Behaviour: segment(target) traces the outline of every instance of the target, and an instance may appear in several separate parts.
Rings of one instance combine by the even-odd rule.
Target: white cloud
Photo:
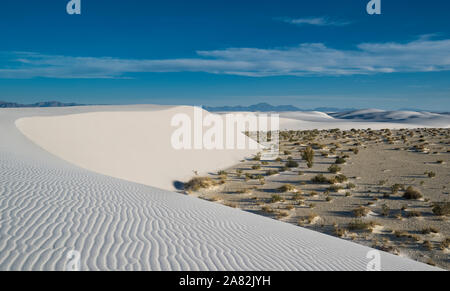
[[[1,53],[0,58],[7,66],[0,68],[0,78],[32,78],[36,77],[57,78],[126,78],[135,73],[166,72],[203,72],[215,74],[224,74],[257,77],[276,76],[324,76],[331,75],[335,76],[382,73],[443,71],[450,70],[450,39],[436,40],[421,37],[417,40],[407,43],[362,43],[352,50],[340,50],[331,48],[321,43],[307,43],[292,47],[267,49],[253,48],[234,48],[210,51],[197,51],[198,57],[181,59],[125,59],[105,57],[74,57],[21,52]]]
[[[306,18],[278,18],[276,19],[290,24],[299,25],[304,25],[323,26],[345,26],[351,24],[351,22],[347,21],[340,21],[332,20],[326,17],[310,17]]]

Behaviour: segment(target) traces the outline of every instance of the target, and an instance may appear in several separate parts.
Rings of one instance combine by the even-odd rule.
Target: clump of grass
[[[270,206],[264,205],[266,206],[262,206],[261,210],[265,213],[270,214],[274,212],[274,211]]]
[[[271,176],[279,174],[279,171],[275,170],[268,170],[266,173],[267,176]]]
[[[316,184],[330,184],[329,178],[328,180],[323,174],[320,174],[316,176],[311,179],[312,182]]]
[[[286,162],[285,166],[289,168],[294,168],[299,167],[299,166],[298,162],[292,160],[288,160],[290,161]]]
[[[305,200],[305,199],[301,193],[295,193],[293,197],[293,200],[297,201],[304,200]]]
[[[433,206],[432,210],[435,215],[440,216],[446,216],[450,215],[450,202],[444,202],[442,203],[435,203]]]
[[[341,237],[345,236],[347,232],[348,231],[344,228],[340,227],[336,225],[334,228],[334,232],[336,236]]]
[[[360,219],[354,219],[353,221],[348,224],[348,229],[351,230],[356,231],[371,230],[375,225],[375,223],[371,222],[370,221],[366,222]]]
[[[343,186],[333,185],[329,187],[328,190],[332,192],[339,192],[339,191],[344,189],[344,187]]]
[[[439,247],[440,247],[441,250],[445,250],[445,249],[449,248],[450,244],[450,238],[446,238],[445,240],[441,242]]]
[[[359,154],[359,149],[357,148],[353,148],[352,151],[355,155]]]
[[[252,189],[246,188],[244,189],[240,189],[235,192],[238,194],[250,194],[252,191]]]
[[[428,171],[424,173],[426,174],[424,175],[426,175],[430,178],[432,178],[436,177],[436,173],[432,171]]]
[[[278,211],[277,216],[278,220],[279,219],[289,216],[289,212],[285,211]]]
[[[345,175],[341,174],[334,177],[334,179],[339,183],[343,183],[347,181],[348,179]]]
[[[218,176],[225,177],[225,179],[228,175],[229,174],[225,171],[222,170],[218,172]]]
[[[259,154],[255,155],[255,157],[253,159],[253,161],[260,161],[261,159],[261,154]]]
[[[429,240],[425,240],[423,243],[423,245],[426,249],[431,251],[433,249],[433,245],[432,244]]]
[[[218,184],[214,180],[208,177],[195,177],[188,182],[184,184],[184,189],[189,192],[194,191],[198,191],[201,189],[207,189],[215,186]]]
[[[339,158],[336,158],[335,164],[344,164],[346,163],[346,159],[342,157],[337,157]]]
[[[271,196],[271,200],[270,201],[271,203],[275,203],[284,201],[284,200],[280,195],[276,194],[275,194]]]
[[[312,147],[307,147],[302,153],[302,159],[306,161],[308,168],[312,168],[314,164],[314,149],[313,151]]]
[[[389,216],[391,210],[387,204],[383,204],[381,208],[381,214],[386,217]]]
[[[277,189],[281,192],[294,192],[296,190],[295,186],[294,186],[290,184],[285,184],[287,185],[284,185]]]
[[[354,216],[358,218],[366,216],[370,211],[370,209],[366,207],[362,206],[359,207],[353,210],[353,212]]]
[[[313,223],[314,221],[318,216],[316,213],[313,212],[308,215],[307,220],[309,224]]]
[[[348,183],[347,186],[348,189],[352,189],[356,188],[356,185],[353,183]]]
[[[328,169],[329,172],[335,174],[341,171],[342,170],[341,167],[337,166],[339,165],[333,164],[335,165],[331,165]]]
[[[316,191],[312,191],[310,194],[311,197],[317,197],[318,195],[318,193]]]
[[[427,234],[435,233],[439,233],[439,230],[437,228],[433,227],[429,227],[422,229],[421,233],[426,235]]]
[[[399,184],[395,184],[391,186],[391,190],[392,194],[397,194],[400,190],[404,189],[404,185]]]
[[[417,200],[422,198],[424,196],[416,189],[415,189],[411,186],[409,186],[405,191],[403,198],[410,200]]]
[[[253,165],[252,168],[254,170],[260,170],[261,169],[261,165]]]
[[[413,217],[421,217],[422,215],[422,213],[418,211],[410,211],[406,213],[406,217],[410,218]]]

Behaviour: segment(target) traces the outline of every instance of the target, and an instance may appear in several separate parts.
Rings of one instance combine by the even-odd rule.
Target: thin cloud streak
[[[222,50],[204,51],[197,51],[198,57],[194,58],[153,60],[149,59],[125,59],[106,57],[77,57],[57,55],[50,55],[28,52],[14,52],[0,53],[0,59],[4,65],[0,70],[0,78],[7,79],[26,79],[39,77],[50,78],[82,79],[87,78],[95,79],[110,78],[130,78],[132,74],[143,73],[198,72],[254,77],[289,76],[341,76],[374,74],[381,73],[450,71],[450,39],[436,40],[422,37],[414,41],[407,43],[363,43],[358,45],[352,50],[340,50],[331,48],[321,43],[306,43],[293,47],[267,49],[253,48],[231,48]]]
[[[275,19],[286,23],[302,26],[302,25],[323,26],[344,26],[349,25],[352,23],[348,21],[342,21],[332,20],[326,17],[319,17],[297,18],[289,18],[285,17],[283,18],[277,18]]]

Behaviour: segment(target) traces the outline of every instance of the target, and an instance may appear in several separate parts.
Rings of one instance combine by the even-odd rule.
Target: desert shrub
[[[439,233],[439,230],[436,228],[432,227],[429,227],[422,229],[421,233],[424,234]]]
[[[280,173],[276,170],[268,170],[266,173],[267,176],[272,176]]]
[[[283,160],[279,157],[274,161],[279,162],[281,162]]]
[[[273,213],[273,209],[269,206],[265,205],[267,206],[263,206],[262,209],[262,211],[265,213],[269,213],[267,214]]]
[[[339,158],[336,158],[335,164],[345,164],[346,162],[345,158],[341,157],[337,157]]]
[[[339,192],[339,191],[344,189],[344,187],[343,186],[333,185],[329,187],[328,190],[332,192]]]
[[[283,201],[283,199],[280,195],[276,194],[275,194],[273,195],[272,196],[270,202],[273,203],[275,203]]]
[[[284,151],[284,155],[291,155],[292,153],[290,151],[286,150]]]
[[[220,176],[227,177],[228,175],[229,174],[225,171],[222,170],[218,172],[219,177]]]
[[[286,210],[293,210],[295,207],[292,205],[287,205],[286,208]]]
[[[433,206],[432,210],[435,215],[440,216],[446,216],[450,215],[450,202],[444,202],[442,203],[435,203]]]
[[[280,211],[277,213],[277,217],[278,219],[283,218],[289,216],[289,212],[285,211]]]
[[[311,224],[318,216],[317,214],[313,212],[314,213],[310,213],[307,218],[308,223]]]
[[[328,202],[331,202],[333,200],[332,197],[328,196],[327,196],[325,200]]]
[[[421,217],[422,215],[422,213],[418,211],[409,211],[406,213],[406,217],[410,218],[413,217]]]
[[[316,176],[311,179],[312,182],[318,184],[328,184],[329,182],[329,180],[322,174],[320,174]]]
[[[305,199],[301,193],[295,193],[293,197],[293,200],[297,201],[302,200],[304,200]]]
[[[338,165],[334,164],[335,165],[331,165],[328,169],[329,172],[332,173],[336,174],[337,173],[340,171],[341,171],[341,169]]]
[[[391,190],[392,194],[397,194],[399,191],[400,190],[404,189],[404,185],[399,184],[395,184],[391,186]]]
[[[313,151],[312,147],[307,147],[302,153],[302,159],[306,161],[308,168],[312,168],[314,163],[314,149]]]
[[[348,183],[347,186],[348,189],[352,189],[356,188],[356,185],[352,183]]]
[[[294,168],[299,167],[299,166],[298,162],[291,160],[290,160],[284,165],[289,168]]]
[[[353,210],[353,212],[354,216],[358,218],[366,216],[370,211],[371,210],[366,207],[362,206],[359,207]]]
[[[294,186],[290,184],[285,184],[287,185],[284,185],[277,189],[281,192],[292,192],[296,190],[295,186]]]
[[[261,166],[259,165],[253,165],[252,168],[253,170],[257,170],[261,169]]]
[[[289,168],[285,166],[284,166],[280,168],[280,172],[285,172],[289,170]]]
[[[262,155],[258,154],[252,159],[255,161],[260,161],[261,160],[261,156]]]
[[[184,184],[184,189],[188,191],[197,191],[201,189],[205,189],[210,188],[217,185],[217,182],[208,177],[195,177],[188,182]]]
[[[356,231],[366,230],[370,230],[376,225],[372,222],[366,222],[360,219],[354,219],[353,221],[348,224],[348,229],[351,230]]]
[[[426,174],[429,178],[433,178],[436,177],[436,173],[432,171],[427,172],[429,171],[425,172],[425,176]]]
[[[403,196],[403,198],[410,200],[417,200],[423,197],[423,196],[419,191],[415,189],[411,186],[409,186],[406,190]]]
[[[345,175],[341,174],[342,175],[338,175],[333,178],[339,183],[343,183],[347,181],[348,179]]]
[[[336,236],[341,237],[345,236],[346,232],[347,232],[346,229],[342,228],[338,226],[335,226],[334,228],[334,232]]]
[[[441,250],[445,250],[445,249],[449,248],[450,242],[450,238],[447,238],[439,244],[441,245],[439,246]]]
[[[311,197],[317,197],[318,195],[318,193],[316,191],[312,191],[310,194]]]
[[[264,165],[269,165],[269,162],[265,161],[262,161],[261,164]]]
[[[423,246],[428,250],[432,250],[433,248],[433,246],[431,242],[427,240],[423,242]]]
[[[353,148],[352,151],[356,156],[359,152],[359,149],[357,148]]]
[[[391,210],[390,209],[388,205],[387,204],[383,204],[381,208],[381,214],[386,217],[389,216]]]

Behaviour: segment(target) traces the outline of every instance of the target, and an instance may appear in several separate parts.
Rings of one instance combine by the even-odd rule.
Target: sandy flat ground
[[[59,116],[97,112],[139,112],[146,111],[153,113],[171,108],[138,106],[134,107],[93,107],[38,109],[16,109],[0,110],[0,270],[64,270],[68,262],[67,253],[73,250],[81,252],[81,270],[365,270],[370,260],[366,257],[371,248],[309,230],[297,226],[199,199],[94,172],[71,163],[43,149],[20,132],[15,124],[18,119],[39,116]],[[382,270],[435,270],[430,266],[380,251]],[[160,131],[154,130],[153,143],[161,142]],[[173,162],[173,157],[169,155],[163,162]],[[97,124],[90,124],[85,130],[96,128]],[[42,133],[44,137],[51,140],[54,136]],[[186,161],[175,157],[180,164]],[[154,168],[163,166],[155,163]],[[64,131],[55,131],[61,133],[64,138]]]
[[[363,132],[349,132],[337,135],[326,131],[320,132],[313,142],[306,141],[307,134],[285,140],[281,144],[281,160],[264,164],[250,159],[226,170],[228,174],[223,185],[211,190],[205,189],[193,194],[214,201],[311,229],[389,251],[396,254],[423,262],[436,264],[446,269],[450,269],[450,257],[448,247],[442,247],[441,243],[450,237],[450,224],[447,217],[439,217],[433,214],[433,204],[437,202],[449,202],[450,184],[450,131],[446,129],[413,130],[389,131],[390,137],[383,131],[375,131],[370,134]],[[370,213],[361,220],[374,222],[379,225],[369,232],[346,231],[346,234],[336,233],[336,229],[344,229],[356,219],[353,210],[365,206]],[[340,191],[329,190],[331,185],[327,183],[312,184],[311,179],[320,174],[329,179],[341,173],[349,179],[343,183],[335,185],[342,186]],[[393,194],[391,188],[394,184],[412,186],[423,194],[423,198],[419,200],[407,200],[402,198],[403,190]],[[315,165],[309,170],[301,156],[301,152],[310,143],[324,148],[315,150]],[[342,169],[334,175],[327,169],[335,163],[336,157],[347,155],[345,164],[337,165]],[[281,171],[289,157],[299,163],[298,167]],[[286,193],[280,190],[281,186],[290,184],[295,187],[295,191]],[[244,179],[248,175],[262,175],[262,179]],[[415,145],[427,144],[423,151],[414,150]],[[421,232],[431,227],[439,232],[425,234]],[[279,195],[284,201],[271,202],[273,195]],[[269,177],[266,173],[270,170],[275,170],[281,173]],[[409,217],[410,212],[420,212],[420,217]],[[436,175],[430,179],[426,172],[432,172]],[[353,148],[358,148],[358,153],[351,152]],[[211,177],[215,179],[224,179],[216,175]],[[407,141],[401,140],[402,136],[407,136]],[[428,249],[428,241],[433,249]],[[337,149],[333,154],[330,149]],[[385,208],[388,214],[382,213]],[[365,138],[372,135],[371,140]],[[354,184],[354,188],[347,185]]]

